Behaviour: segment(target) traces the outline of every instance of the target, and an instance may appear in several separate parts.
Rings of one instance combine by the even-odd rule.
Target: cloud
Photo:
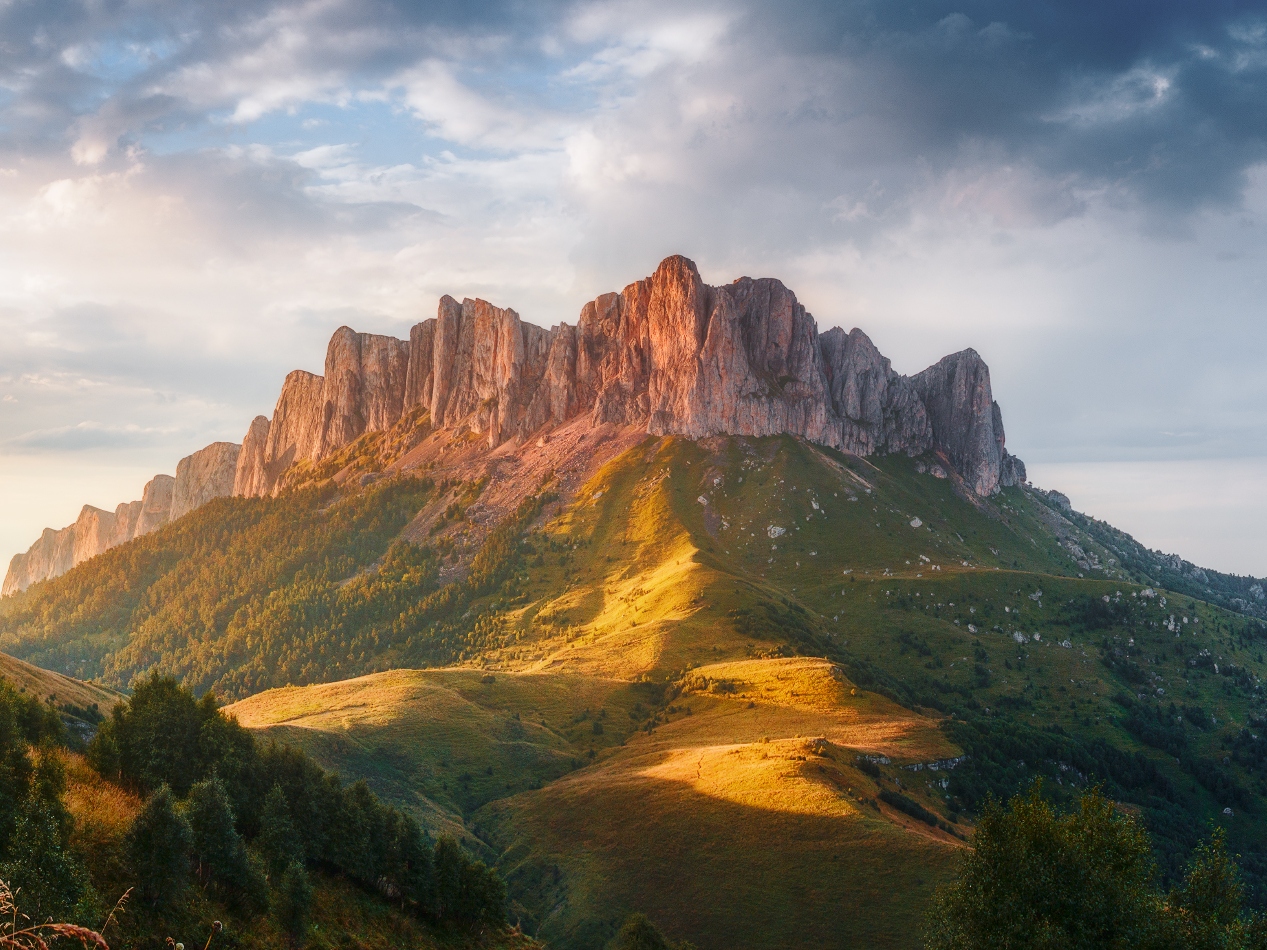
[[[957,3],[840,0],[515,3],[365,0],[241,0],[99,4],[60,1],[0,5],[0,441],[8,452],[85,452],[169,452],[173,460],[213,438],[238,438],[253,414],[269,411],[286,370],[321,367],[327,333],[340,323],[404,336],[443,293],[485,296],[542,325],[575,320],[582,301],[648,273],[666,253],[688,253],[715,283],[746,273],[783,277],[824,325],[861,325],[907,373],[969,344],[989,359],[1014,450],[1034,458],[1145,459],[1267,453],[1267,387],[1256,361],[1267,342],[1258,265],[1267,245],[1267,20],[1256,4]]]
[[[70,451],[74,452],[97,449],[128,449],[155,445],[168,440],[175,431],[129,425],[108,425],[93,421],[85,421],[72,425],[28,432],[5,441],[0,451],[8,453],[37,450]]]

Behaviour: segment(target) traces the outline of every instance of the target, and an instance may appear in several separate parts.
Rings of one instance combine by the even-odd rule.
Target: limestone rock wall
[[[300,460],[319,461],[366,432],[385,430],[415,406],[425,408],[435,428],[464,429],[484,437],[490,448],[586,413],[597,423],[642,424],[651,433],[689,436],[794,434],[857,454],[942,452],[981,496],[1024,480],[1024,465],[1005,452],[1001,414],[991,395],[988,367],[973,350],[963,350],[910,379],[897,373],[861,330],[818,332],[815,320],[779,280],[743,278],[721,287],[705,285],[692,261],[676,255],[663,261],[652,276],[585,304],[575,327],[563,323],[547,331],[522,321],[516,312],[481,300],[441,298],[436,318],[415,325],[408,341],[338,329],[330,343],[323,378],[298,371],[287,377],[264,441],[259,418],[248,433],[234,491],[244,495],[271,494],[288,466]]]
[[[145,485],[137,516],[135,530],[125,540],[148,533],[166,524],[170,519],[175,480],[172,476],[161,474],[156,476]]]
[[[243,441],[236,466],[232,493],[236,496],[258,496],[267,493],[265,481],[265,462],[271,423],[268,417],[260,415],[253,420]]]
[[[236,443],[216,442],[186,457],[178,463],[169,512],[169,520],[174,520],[215,498],[233,494],[238,459],[242,446]]]
[[[145,485],[141,499],[120,504],[113,512],[85,505],[74,523],[59,530],[48,528],[28,551],[12,558],[0,592],[2,597],[19,592],[37,582],[60,576],[76,565],[109,549],[155,530],[212,498],[233,494],[234,474],[240,446],[223,442],[213,444],[181,460],[175,478],[165,474],[157,475]]]
[[[385,431],[413,409],[425,410],[433,427],[476,433],[492,448],[583,414],[598,423],[638,425],[653,433],[697,438],[726,434],[760,436],[788,433],[857,454],[938,452],[959,472],[970,489],[983,496],[1025,480],[1024,465],[1006,452],[1001,411],[992,396],[988,367],[974,350],[964,350],[909,378],[897,373],[861,330],[832,329],[820,335],[814,319],[780,281],[744,277],[718,288],[704,284],[693,261],[676,256],[665,259],[651,276],[584,304],[576,325],[561,324],[548,330],[523,322],[517,313],[482,300],[441,298],[436,317],[413,326],[408,340],[338,328],[330,341],[321,377],[298,369],[287,376],[271,418],[255,417],[241,444],[216,443],[181,461],[176,478],[157,476],[141,498],[109,513],[87,506],[73,526],[45,533],[29,552],[15,557],[4,586],[5,594],[59,573],[110,546],[146,533],[220,495],[261,496],[276,493],[289,466],[322,461],[367,432]]]

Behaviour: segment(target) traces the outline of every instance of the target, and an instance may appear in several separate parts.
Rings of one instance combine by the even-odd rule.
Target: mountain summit
[[[175,478],[156,476],[141,502],[124,503],[114,514],[86,506],[77,522],[59,531],[48,528],[28,552],[13,557],[2,593],[16,593],[223,495],[262,496],[274,494],[367,433],[385,432],[413,418],[427,430],[471,434],[490,448],[547,436],[550,429],[576,419],[638,428],[650,434],[690,437],[792,435],[858,455],[934,453],[967,491],[983,497],[1025,480],[1024,464],[1006,452],[1002,415],[992,396],[988,366],[972,348],[953,354],[911,378],[896,373],[862,330],[818,332],[814,319],[778,279],[743,277],[717,288],[704,283],[693,261],[677,255],[663,260],[651,276],[584,304],[576,325],[560,324],[548,330],[523,322],[516,312],[479,299],[440,298],[437,317],[413,326],[409,340],[339,328],[329,342],[323,376],[296,369],[287,376],[272,416],[253,419],[241,445],[217,442],[183,460]]]
[[[297,370],[288,375],[271,421],[257,417],[244,441],[235,486],[236,494],[257,495],[275,491],[295,461],[321,462],[364,433],[387,429],[414,408],[428,412],[433,428],[466,428],[494,448],[511,439],[524,440],[581,415],[595,423],[637,425],[654,435],[712,436],[793,434],[859,455],[893,452],[941,454],[978,496],[1025,480],[1024,465],[1005,451],[1002,416],[992,397],[988,367],[975,351],[967,349],[910,378],[897,374],[861,330],[818,333],[814,319],[779,280],[742,278],[720,288],[704,284],[693,261],[676,255],[663,261],[650,277],[586,303],[575,326],[562,323],[548,331],[522,321],[517,313],[480,300],[441,298],[437,317],[415,325],[407,341],[340,328],[330,342],[323,377]]]

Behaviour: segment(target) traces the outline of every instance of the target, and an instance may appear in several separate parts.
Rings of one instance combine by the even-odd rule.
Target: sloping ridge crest
[[[108,548],[145,533],[218,496],[269,496],[284,487],[283,473],[297,461],[320,462],[366,433],[388,430],[409,412],[427,412],[433,428],[471,431],[492,449],[586,415],[596,424],[643,425],[649,434],[702,438],[720,435],[760,436],[790,434],[858,455],[936,452],[961,475],[968,489],[983,497],[1025,481],[1024,464],[1007,452],[1001,412],[992,395],[989,368],[973,349],[962,350],[911,377],[896,373],[862,330],[818,332],[815,320],[778,279],[742,277],[723,287],[704,284],[693,261],[677,255],[664,259],[651,276],[584,304],[576,325],[562,323],[548,330],[522,321],[516,312],[479,299],[440,298],[437,316],[414,325],[407,340],[340,327],[329,340],[323,376],[296,369],[286,377],[272,417],[257,416],[240,444],[216,443],[182,461],[175,480],[163,475],[147,486],[143,502],[125,503],[113,514],[87,506],[76,523],[58,531],[49,528],[28,552],[14,556],[4,583],[4,595],[57,575]],[[159,494],[175,498],[158,517],[148,512]]]

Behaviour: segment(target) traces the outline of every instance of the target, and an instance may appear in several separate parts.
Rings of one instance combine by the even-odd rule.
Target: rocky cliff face
[[[176,479],[159,475],[146,486],[142,500],[122,505],[113,513],[86,506],[73,526],[45,533],[27,553],[14,558],[2,590],[7,594],[58,574],[108,548],[154,529],[221,495],[262,496],[277,492],[290,465],[324,460],[367,432],[386,431],[413,409],[428,413],[432,427],[476,434],[491,448],[581,416],[603,423],[642,426],[650,433],[698,438],[726,434],[758,436],[788,433],[859,455],[936,452],[961,475],[969,489],[983,496],[1025,480],[1024,465],[1006,452],[1001,412],[992,397],[988,368],[974,350],[963,350],[910,378],[897,374],[860,329],[822,333],[793,293],[777,280],[742,278],[720,288],[704,284],[693,262],[677,255],[663,261],[652,276],[585,304],[575,326],[561,324],[548,331],[522,321],[517,313],[480,300],[441,298],[436,318],[414,326],[407,341],[340,328],[330,340],[322,377],[298,369],[287,376],[271,419],[254,418],[242,444],[215,443],[179,462]]]
[[[174,520],[215,498],[233,494],[238,459],[242,446],[236,443],[216,442],[181,460],[178,466],[170,504],[169,519]]]
[[[386,430],[414,406],[428,411],[433,427],[475,432],[492,447],[585,414],[595,422],[640,425],[651,433],[689,436],[793,434],[857,454],[939,452],[960,472],[969,488],[983,496],[1024,480],[1024,465],[1005,452],[1001,414],[992,398],[988,367],[972,349],[953,355],[910,379],[895,372],[862,331],[829,330],[822,335],[795,295],[777,280],[742,278],[720,288],[704,284],[693,262],[677,256],[666,259],[651,277],[585,304],[575,327],[563,323],[548,331],[522,322],[517,313],[480,300],[441,298],[436,318],[414,326],[408,341],[338,329],[330,343],[323,378],[299,371],[288,375],[272,419],[252,422],[237,471],[234,493],[257,496],[277,490],[282,473],[297,460],[320,461],[366,432]]]
[[[146,483],[141,500],[122,503],[112,513],[86,504],[74,523],[60,530],[48,528],[28,551],[12,558],[0,594],[6,596],[23,590],[37,582],[59,576],[78,564],[111,548],[148,533],[213,498],[231,494],[234,487],[234,474],[240,447],[234,443],[215,443],[179,461],[176,478],[162,473]]]

